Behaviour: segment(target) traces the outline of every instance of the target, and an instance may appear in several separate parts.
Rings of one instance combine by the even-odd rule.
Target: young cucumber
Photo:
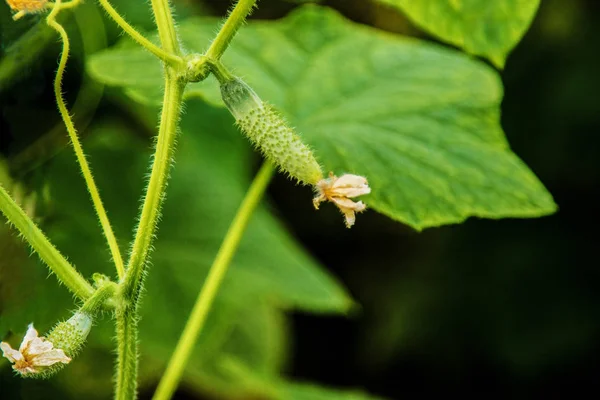
[[[314,185],[324,178],[321,167],[314,156],[310,148],[302,141],[300,137],[288,124],[283,117],[268,104],[264,103],[248,85],[240,79],[236,77],[221,83],[221,94],[226,105],[236,120],[238,125],[243,132],[263,154],[269,160],[279,167],[279,169],[303,184]]]

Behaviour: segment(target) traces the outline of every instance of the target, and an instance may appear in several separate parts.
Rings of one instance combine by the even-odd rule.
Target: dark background
[[[360,216],[361,229],[346,230],[342,224],[329,224],[316,230],[304,216],[314,211],[298,195],[298,190],[283,177],[277,177],[269,192],[278,211],[296,237],[345,284],[363,309],[350,319],[293,315],[292,324],[295,333],[294,354],[288,375],[334,386],[362,387],[375,394],[398,400],[409,394],[432,395],[488,396],[502,398],[564,398],[582,390],[597,393],[600,386],[600,306],[598,256],[600,121],[600,2],[593,0],[545,0],[529,32],[511,55],[502,74],[506,93],[502,108],[502,123],[514,152],[524,160],[552,193],[560,209],[554,216],[530,220],[469,220],[464,224],[417,232],[372,211]],[[55,111],[51,85],[56,56],[51,47],[39,66],[29,73],[27,84],[0,90],[0,153],[12,158],[36,138],[36,131],[18,137],[7,128],[7,115],[28,105],[49,116]],[[367,1],[325,1],[356,21],[392,31],[429,38],[392,9]],[[275,18],[285,15],[296,4],[264,0],[253,18]],[[15,29],[7,30],[6,10],[2,10],[2,49],[19,35]],[[201,10],[223,16],[229,2],[204,1]],[[43,383],[35,382],[29,391],[29,398],[49,398]],[[0,376],[0,397],[4,397],[17,384],[8,376]],[[97,113],[101,115],[121,112],[116,105],[105,99]],[[67,77],[65,93],[81,84],[75,72]],[[185,9],[197,10],[198,4],[187,0]],[[108,23],[114,42],[116,29]],[[181,398],[192,397],[180,391]]]

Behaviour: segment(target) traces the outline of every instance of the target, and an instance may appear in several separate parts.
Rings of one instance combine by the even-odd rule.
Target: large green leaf
[[[306,5],[282,21],[253,23],[241,31],[224,57],[224,62],[251,84],[263,98],[280,108],[317,151],[317,155],[328,171],[360,173],[368,178],[373,190],[365,202],[376,210],[417,229],[461,222],[470,216],[493,218],[512,217],[535,217],[553,213],[556,208],[551,196],[535,176],[509,148],[499,122],[499,109],[502,96],[502,85],[495,71],[461,53],[424,42],[390,35],[351,23],[327,8]],[[90,61],[89,69],[100,81],[123,87],[137,98],[152,102],[157,101],[152,88],[161,84],[161,65],[143,50],[117,48],[99,54]],[[212,37],[218,22],[210,19],[198,19],[180,23],[181,40],[191,49],[201,51]],[[211,103],[221,104],[215,81],[210,80],[188,86],[188,96],[199,95]],[[145,64],[145,76],[140,79],[138,70],[130,66]]]
[[[503,68],[507,55],[521,39],[529,27],[539,6],[540,0],[377,0],[398,8],[405,12],[408,17],[425,30],[447,42],[463,48],[470,53],[487,57],[497,66]]]

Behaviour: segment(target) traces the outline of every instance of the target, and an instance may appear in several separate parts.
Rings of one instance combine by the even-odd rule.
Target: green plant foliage
[[[420,41],[390,35],[349,22],[330,9],[307,5],[281,21],[250,24],[234,42],[223,61],[247,80],[260,96],[279,107],[315,149],[326,170],[356,173],[367,177],[373,190],[365,200],[370,207],[417,229],[461,222],[470,216],[491,218],[514,217],[536,217],[553,213],[556,207],[550,195],[536,177],[509,148],[499,123],[499,108],[502,97],[502,85],[496,72],[460,53]],[[96,78],[108,84],[122,86],[132,96],[153,104],[158,100],[152,88],[160,84],[161,66],[141,49],[117,48],[100,53],[91,59],[88,69]],[[214,32],[217,20],[197,19],[182,23],[180,29],[182,40],[190,49],[201,50]],[[199,95],[211,103],[220,104],[218,90],[213,81],[189,85],[188,96]],[[145,77],[140,77],[133,65],[146,65]]]
[[[378,400],[378,398],[361,391],[334,389],[311,384],[291,383],[284,383],[279,386],[280,395],[281,400],[285,399],[292,400]]]
[[[272,399],[283,400],[382,400],[381,398],[372,396],[361,390],[345,388],[331,388],[306,382],[297,382],[281,379],[266,379],[265,375],[250,369],[239,360],[233,357],[224,358],[221,363],[221,367],[246,385],[249,392],[254,392]]]
[[[0,227],[0,252],[1,256],[0,264],[0,340],[10,339],[14,345],[18,346],[29,324],[34,320],[36,328],[42,332],[52,327],[57,320],[68,318],[69,310],[72,305],[72,297],[67,290],[52,282],[53,277],[48,278],[48,272],[45,266],[34,258],[27,247],[16,235],[15,231],[5,226]],[[41,299],[47,299],[51,304],[56,305],[56,309],[45,307],[39,307]],[[4,223],[4,219],[0,217],[0,222]]]
[[[447,42],[460,47],[470,53],[487,57],[499,68],[503,68],[508,54],[520,40],[529,27],[539,6],[540,0],[377,0],[402,10],[413,21],[428,32]]]
[[[107,39],[123,33],[129,36],[105,51],[107,35],[94,3],[78,10],[79,0],[66,4],[49,2],[47,18],[21,10],[19,20],[42,27],[50,26],[59,34],[62,51],[53,89],[63,123],[50,130],[33,120],[38,132],[29,133],[18,116],[0,122],[10,130],[0,161],[1,209],[30,243],[46,237],[32,226],[35,220],[52,242],[34,248],[70,291],[86,301],[80,310],[95,318],[85,351],[48,386],[62,393],[51,397],[101,399],[110,397],[112,351],[117,348],[115,399],[137,398],[138,386],[149,389],[161,379],[156,398],[168,399],[181,382],[185,389],[210,398],[293,400],[377,400],[358,388],[330,388],[287,380],[283,375],[290,355],[290,333],[285,312],[292,310],[325,314],[348,314],[355,305],[345,289],[295,241],[263,194],[274,168],[267,163],[253,182],[259,159],[239,130],[286,172],[314,188],[293,188],[308,209],[316,192],[338,203],[341,209],[365,206],[348,200],[362,193],[368,207],[417,230],[462,222],[468,218],[540,217],[556,211],[555,201],[535,175],[511,150],[499,121],[503,87],[498,71],[470,55],[485,56],[499,69],[532,21],[540,0],[380,0],[367,6],[379,13],[397,8],[425,30],[467,52],[396,35],[351,22],[328,7],[304,4],[315,0],[280,0],[299,5],[283,19],[245,23],[257,0],[238,0],[226,20],[203,17],[205,5],[184,4],[175,23],[168,0],[153,0],[151,8],[140,8],[122,0],[115,0],[116,11],[104,1],[99,2],[114,23]],[[479,249],[491,261],[478,270],[493,282],[482,295],[480,284],[449,295],[447,287],[468,284],[472,269],[439,278],[426,263],[398,267],[392,263],[382,282],[372,288],[376,301],[360,367],[378,368],[417,342],[443,356],[454,329],[445,328],[443,340],[433,340],[431,325],[423,315],[434,315],[438,328],[459,308],[469,314],[464,321],[486,321],[492,330],[485,340],[500,362],[526,371],[550,353],[567,353],[579,342],[593,340],[593,326],[577,311],[560,320],[551,313],[537,318],[521,318],[551,308],[551,300],[532,301],[527,274],[521,275],[523,294],[504,290],[518,264]],[[73,356],[86,335],[64,321],[48,334],[50,328],[82,305],[63,287],[49,283],[47,270],[0,214],[0,339],[17,346],[30,322],[54,344]],[[0,48],[0,91],[17,104],[29,91],[16,85],[19,79],[31,78],[34,64],[54,44],[43,30],[19,28],[12,32],[11,7],[0,8],[1,31],[14,45]],[[354,276],[353,267],[399,259],[385,248],[366,258],[356,254],[354,244],[333,256]],[[322,177],[329,171],[338,175],[355,174],[353,187],[324,193]],[[114,230],[115,240],[73,128],[77,125]],[[69,44],[76,35],[56,18],[62,12],[74,14],[82,39]],[[353,243],[380,246],[379,232],[367,226]],[[184,327],[200,332],[199,338],[181,337],[185,349],[170,359]],[[79,157],[58,148],[65,127]],[[127,270],[110,256],[120,259],[117,242],[125,258],[131,253]],[[10,374],[11,365],[0,356],[1,379]],[[109,102],[99,107],[105,84],[119,89],[107,91]],[[44,257],[45,252],[58,250],[70,259]],[[426,246],[430,262],[436,260],[436,246]],[[437,258],[451,264],[453,258],[439,249]],[[94,274],[97,292],[72,267],[88,279]],[[139,33],[133,26],[147,30],[157,28],[160,33]],[[22,383],[16,383],[7,392],[19,394]],[[75,67],[85,59],[88,75]],[[287,7],[276,1],[272,15]],[[318,227],[323,214],[309,216]],[[454,334],[466,331],[473,329],[466,322]],[[544,294],[557,292],[546,281]],[[469,310],[470,300],[477,298],[478,307]],[[377,272],[370,269],[364,288]],[[469,346],[478,349],[478,342],[468,338]],[[109,254],[99,220],[110,244]],[[113,307],[116,312],[102,313],[103,307]],[[520,311],[504,312],[514,304]],[[521,255],[518,262],[533,263]]]
[[[194,391],[216,393],[216,397],[227,396],[238,398],[253,390],[246,383],[242,382],[222,367],[224,360],[234,357],[241,360],[257,374],[264,377],[267,382],[278,380],[287,357],[287,350],[288,333],[284,316],[281,311],[264,301],[248,298],[244,298],[244,304],[218,300],[188,364],[184,378],[184,385]],[[143,349],[141,372],[142,378],[153,383],[158,380],[178,338],[189,311],[186,307],[185,312],[146,319],[141,326]],[[151,333],[143,333],[142,329],[158,331]]]
[[[224,234],[252,178],[248,166],[252,162],[250,148],[233,126],[228,112],[192,101],[182,122],[182,131],[178,146],[176,167],[173,173],[160,227],[161,238],[157,242],[145,290],[153,295],[143,298],[140,335],[146,379],[155,378],[171,353]],[[299,247],[264,206],[254,215],[191,360],[188,378],[198,389],[222,392],[239,390],[216,366],[221,356],[236,356],[257,371],[274,375],[278,373],[286,357],[286,331],[280,308],[292,308],[324,313],[345,313],[353,304],[341,286]],[[56,245],[88,276],[94,271],[111,272],[105,244],[72,156],[68,149],[51,161],[43,173],[51,200],[51,206],[43,227]],[[138,139],[121,123],[107,121],[94,127],[85,145],[117,236],[122,244],[129,240],[143,185],[141,178],[146,173],[150,149],[147,143]],[[47,272],[17,246],[14,262],[4,258],[0,264],[2,275],[2,302],[7,305],[0,316],[0,338],[10,330],[21,332],[32,319],[43,329],[59,318],[64,318],[72,307],[71,298],[64,288],[46,283]],[[112,348],[111,331],[104,327],[95,327],[90,336],[93,346],[103,345]],[[32,295],[21,296],[38,287],[48,289]],[[39,273],[24,276],[12,272],[30,270]],[[38,316],[33,310],[44,310],[45,318]],[[39,308],[40,300],[51,306]],[[307,202],[312,194],[307,190]]]

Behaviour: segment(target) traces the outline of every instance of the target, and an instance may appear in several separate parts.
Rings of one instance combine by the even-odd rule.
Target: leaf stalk
[[[261,200],[272,177],[275,168],[273,164],[267,161],[261,168],[251,185],[232,222],[212,265],[177,345],[154,395],[152,400],[167,400],[171,398],[179,383],[196,342],[201,332],[209,312],[233,257],[237,250],[243,235],[253,214]]]
[[[210,46],[206,54],[206,56],[210,59],[218,61],[222,56],[235,36],[240,27],[242,26],[256,5],[257,0],[239,0]]]
[[[184,61],[179,55],[168,50],[166,51],[153,43],[145,37],[126,21],[111,4],[108,0],[98,0],[103,9],[104,9],[120,28],[139,44],[163,61],[173,66],[179,66],[183,65]],[[159,22],[157,17],[157,19],[157,25]]]

